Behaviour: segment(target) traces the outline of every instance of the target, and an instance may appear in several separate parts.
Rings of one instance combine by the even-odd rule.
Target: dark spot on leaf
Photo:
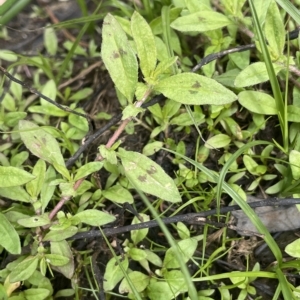
[[[103,25],[110,25],[110,23],[108,22],[103,22]]]
[[[151,166],[149,170],[146,170],[146,172],[150,175],[155,174],[157,171],[154,166]]]
[[[201,84],[197,81],[192,85],[193,86],[191,87],[196,89],[201,87]]]
[[[147,175],[142,176],[141,174],[138,178],[138,180],[142,182],[146,182],[147,180]]]
[[[113,58],[116,59],[120,57],[119,53],[115,52],[113,52]]]
[[[198,20],[201,22],[205,21],[206,19],[202,17],[198,17]]]
[[[119,52],[121,56],[125,55],[128,53],[122,49],[120,49]]]
[[[197,94],[198,92],[197,91],[189,90],[190,94]]]
[[[45,145],[47,141],[46,138],[42,138],[42,141]]]
[[[34,218],[34,220],[36,223],[39,219],[38,218]]]

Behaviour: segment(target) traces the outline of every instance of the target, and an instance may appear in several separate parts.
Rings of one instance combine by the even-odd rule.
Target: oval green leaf
[[[6,249],[9,253],[14,254],[19,254],[21,253],[21,249],[20,240],[18,235],[15,229],[3,214],[0,213],[0,245]]]
[[[239,103],[250,111],[254,113],[265,115],[277,115],[278,110],[277,109],[275,99],[269,95],[268,94],[256,91],[243,91],[239,93],[238,98]]]
[[[236,78],[234,83],[236,87],[245,87],[265,82],[269,80],[269,76],[264,62],[257,62],[250,65],[239,73]],[[284,69],[284,66],[273,64],[273,66],[276,76],[280,70]]]
[[[225,147],[230,144],[231,140],[231,139],[228,135],[222,134],[217,134],[206,141],[205,146],[206,148],[211,149],[218,148],[216,149]]]
[[[156,85],[154,86],[154,90],[158,91],[168,98],[169,98],[180,103],[192,105],[202,105],[206,104],[217,105],[222,105],[230,103],[236,100],[237,96],[231,91],[220,84],[216,81],[212,79],[196,74],[190,73],[182,73],[167,78],[162,80]]]
[[[50,134],[43,129],[39,127],[35,124],[31,122],[22,119],[19,123],[20,136],[26,147],[30,150],[32,154],[52,164],[56,163],[56,164],[64,166],[65,164],[59,145],[55,138]]]
[[[207,11],[202,11],[194,13],[181,17],[177,18],[174,22],[171,23],[171,27],[179,31],[186,32],[205,32],[210,30],[214,30],[228,25],[232,25],[234,23],[224,15],[213,11],[205,10]]]
[[[151,72],[155,69],[157,60],[156,46],[154,36],[150,27],[145,19],[135,10],[131,19],[131,30],[136,46],[137,52],[138,58],[139,56],[140,67],[143,74],[146,77],[150,76]]]
[[[39,260],[40,259],[36,256],[29,256],[15,267],[10,274],[9,278],[11,283],[21,281],[23,281],[27,279],[34,273],[37,268]]]
[[[130,102],[132,102],[138,79],[138,65],[136,57],[129,43],[125,33],[115,18],[109,13],[104,19],[103,23],[102,36],[103,40],[102,42],[101,53],[103,61],[109,73],[111,78],[118,89],[127,99]]]
[[[21,169],[15,167],[7,166],[0,166],[0,179],[1,177],[0,183],[0,187],[3,188],[9,187],[18,186],[22,185],[36,178],[35,176]]]
[[[121,186],[122,185],[115,185],[104,191],[102,193],[104,197],[114,202],[121,204],[126,202],[132,204],[134,201],[133,197],[129,191]]]
[[[181,197],[175,184],[172,178],[166,174],[164,170],[157,164],[149,158],[137,152],[126,151],[120,147],[118,154],[120,156],[124,169],[126,176],[137,188],[146,193],[156,196],[161,199],[175,203],[176,202],[181,202]]]
[[[74,216],[74,220],[80,220],[80,222],[93,226],[101,226],[115,221],[116,219],[114,216],[107,213],[102,212],[95,209],[87,209],[87,210],[80,212]]]
[[[27,218],[20,219],[16,222],[22,226],[32,228],[47,225],[51,224],[50,223],[49,215],[48,213],[46,214],[40,215]]]
[[[76,181],[79,179],[84,178],[89,175],[100,170],[102,168],[103,164],[102,162],[90,162],[86,164],[78,169],[76,174],[74,178],[74,181]]]

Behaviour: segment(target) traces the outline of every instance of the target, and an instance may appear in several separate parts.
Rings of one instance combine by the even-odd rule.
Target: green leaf
[[[13,52],[9,50],[1,49],[0,52],[0,59],[1,59],[12,62],[16,61],[18,58],[18,56]]]
[[[32,171],[32,175],[36,176],[37,177],[33,180],[26,184],[26,189],[28,193],[29,193],[31,197],[36,199],[40,192],[42,188],[45,178],[46,168],[46,164],[44,160],[39,159],[35,165]]]
[[[228,18],[224,15],[213,11],[205,10],[207,11],[202,11],[194,13],[181,17],[177,18],[174,22],[171,23],[171,27],[179,31],[186,32],[204,32],[224,27],[228,25],[233,25],[234,23]]]
[[[134,201],[133,197],[129,191],[120,185],[115,185],[104,191],[103,190],[102,194],[104,197],[116,203],[122,204],[127,202],[128,203],[132,204]]]
[[[128,268],[129,264],[129,260],[125,257],[122,261],[122,257],[118,257],[118,259],[122,267],[122,269],[119,265],[117,260],[114,257],[107,263],[106,268],[104,275],[104,279],[103,286],[104,291],[110,291],[114,289],[114,288],[118,283],[124,276],[123,270],[126,272]]]
[[[78,213],[74,216],[74,220],[79,221],[78,223],[82,222],[83,223],[93,226],[101,226],[115,221],[116,219],[114,216],[107,213],[102,212],[95,209],[88,209],[86,210]]]
[[[160,92],[166,96],[166,97],[178,102],[185,104],[194,105],[203,105],[205,104],[222,105],[230,103],[236,100],[237,96],[232,92],[214,80],[197,74],[189,73],[182,73],[167,78],[162,80],[156,85],[154,86],[154,90]]]
[[[129,249],[128,253],[131,258],[136,261],[140,261],[146,258],[147,257],[147,253],[142,249],[134,248],[130,248],[132,249]]]
[[[171,70],[170,70],[172,66],[178,59],[177,55],[166,59],[160,62],[157,66],[153,74],[153,78],[156,79],[158,79],[160,75],[167,74],[172,74]]]
[[[50,165],[47,170],[45,176],[45,177],[41,191],[40,200],[41,198],[42,208],[42,212],[44,212],[46,208],[54,193],[56,187],[54,186],[56,185],[50,185],[50,181],[51,183],[55,178],[56,180],[56,174],[54,168]]]
[[[155,68],[157,59],[156,48],[154,36],[150,27],[145,19],[135,10],[131,19],[131,30],[133,38],[135,42],[141,70],[144,76],[144,77],[148,77]]]
[[[270,52],[271,56],[275,60],[282,56],[285,45],[285,37],[286,39],[284,24],[283,19],[278,8],[277,4],[273,1],[272,1],[269,6],[268,11],[266,15],[265,28],[265,34],[267,39]]]
[[[69,114],[65,111],[59,108],[42,98],[40,99],[41,107],[37,106],[38,107],[36,108],[41,110],[36,112],[38,112],[48,115],[59,117],[63,117],[68,115]],[[54,101],[55,101],[57,93],[57,88],[55,83],[54,80],[49,80],[43,86],[41,93],[49,98]]]
[[[126,177],[139,189],[144,192],[158,197],[164,200],[172,202],[181,202],[181,197],[175,184],[172,178],[168,176],[162,168],[156,163],[149,158],[137,152],[127,151],[119,147],[118,155],[120,156],[125,173]]]
[[[56,163],[60,165],[64,166],[65,164],[59,145],[55,138],[50,134],[44,130],[33,123],[22,119],[19,123],[20,136],[26,147],[30,150],[32,154],[50,163],[51,164]]]
[[[250,111],[254,113],[265,115],[277,115],[278,111],[277,110],[275,99],[271,96],[265,93],[256,91],[243,91],[239,93],[238,98],[239,103]]]
[[[45,254],[46,261],[50,264],[54,266],[63,266],[69,263],[69,258],[66,257],[62,255],[56,254]]]
[[[2,188],[18,186],[22,185],[36,178],[37,177],[21,169],[15,167],[7,166],[0,166],[0,179],[1,177],[0,183],[0,187]]]
[[[44,236],[43,241],[59,242],[67,239],[73,236],[78,232],[78,228],[74,226],[70,226],[62,230],[51,230]]]
[[[291,150],[290,154],[289,155],[289,160],[292,173],[294,179],[297,180],[300,178],[300,152],[295,150]]]
[[[49,218],[49,214],[47,213],[48,214],[39,215],[27,218],[20,219],[16,222],[22,226],[32,228],[47,225],[49,225],[51,222]]]
[[[124,108],[122,112],[122,120],[124,120],[128,118],[136,117],[139,113],[141,113],[145,111],[146,110],[140,107],[136,107],[135,105],[131,104],[130,104]]]
[[[10,281],[10,282],[14,282],[23,281],[27,279],[34,273],[37,268],[39,260],[40,259],[36,256],[29,256],[15,267],[12,271],[9,277]]]
[[[163,146],[163,142],[157,141],[149,143],[143,148],[142,152],[144,154],[142,155],[150,156],[159,151]]]
[[[12,188],[10,187],[4,188],[0,188],[0,196],[5,197],[12,200],[16,200],[18,201],[25,202],[29,203],[31,199],[29,194],[26,192],[24,188],[20,186],[17,186]]]
[[[131,236],[131,239],[135,245],[136,245],[144,239],[147,235],[149,231],[149,229],[147,228],[143,228],[145,229],[133,230],[130,232]],[[148,215],[140,213],[139,216],[142,217],[144,223],[150,220],[150,218]],[[141,223],[141,221],[135,216],[131,224],[137,224]]]
[[[121,283],[119,287],[119,291],[121,294],[128,293],[133,293],[133,291],[131,287],[133,285],[136,291],[139,293],[146,289],[150,281],[150,280],[149,276],[137,271],[134,271],[128,274],[129,281],[130,279],[131,284],[128,283],[127,278],[124,278]]]
[[[285,247],[285,252],[289,255],[296,258],[300,258],[300,239],[298,239],[293,242],[289,244]]]
[[[93,173],[98,171],[102,168],[103,164],[102,162],[90,162],[86,164],[78,169],[76,174],[74,178],[74,181],[76,181],[79,179],[84,178]]]
[[[287,109],[287,113],[288,121],[290,122],[299,123],[300,121],[299,114],[300,116],[300,107],[293,105],[288,105]]]
[[[250,65],[240,72],[236,78],[234,83],[236,87],[245,87],[265,82],[269,80],[269,77],[265,62],[257,62]],[[276,74],[277,75],[280,70],[284,69],[284,66],[276,64],[273,64],[273,67]]]
[[[229,145],[231,141],[231,139],[228,135],[224,134],[217,134],[206,141],[205,146],[205,147],[209,149],[218,148],[216,149],[225,147]]]
[[[169,285],[174,294],[187,292],[188,290],[188,288],[184,277],[181,271],[179,270],[174,270],[170,271],[165,271],[164,274],[164,278]],[[209,300],[209,298],[203,297],[203,299],[205,299]],[[199,298],[201,299],[202,297],[200,296]]]
[[[165,259],[164,259],[163,263],[163,267],[168,268],[177,268],[181,267],[174,252],[178,250],[177,249],[181,252],[184,263],[191,259],[197,247],[198,243],[196,239],[194,238],[190,238],[178,242],[176,249],[173,246],[166,251]]]
[[[104,19],[103,23],[102,34],[103,39],[102,44],[101,53],[103,61],[114,83],[120,92],[126,97],[129,102],[132,102],[138,79],[138,65],[136,57],[128,41],[125,33],[115,18],[109,13]]]
[[[54,269],[58,271],[64,275],[65,277],[70,279],[73,277],[75,269],[74,260],[73,254],[67,241],[63,240],[59,242],[52,242],[50,243],[51,251],[52,254],[57,254],[62,255],[67,258],[69,259],[69,261],[66,265],[59,267],[55,267]]]
[[[9,253],[14,254],[19,254],[21,253],[21,249],[20,240],[18,235],[15,229],[3,214],[0,213],[0,245],[6,249]]]
[[[44,44],[47,51],[50,55],[55,55],[57,51],[58,42],[57,37],[55,33],[55,30],[51,27],[46,27],[44,31]]]
[[[24,292],[26,299],[42,300],[47,299],[48,295],[49,297],[50,291],[48,289],[42,288],[31,288],[24,291]]]

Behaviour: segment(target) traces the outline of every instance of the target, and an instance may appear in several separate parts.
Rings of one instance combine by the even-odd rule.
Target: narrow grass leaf
[[[156,196],[164,200],[169,201],[174,203],[181,202],[181,197],[175,184],[172,178],[168,175],[165,172],[160,166],[149,158],[137,152],[126,151],[120,147],[118,154],[120,156],[125,173],[126,177],[131,181],[141,190],[146,193]]]
[[[244,107],[250,111],[254,113],[265,115],[277,115],[278,112],[275,100],[273,97],[265,93],[256,91],[243,91],[239,93],[238,98],[239,103]]]
[[[56,163],[60,165],[64,166],[65,164],[59,145],[55,138],[50,134],[32,122],[23,120],[19,122],[20,135],[22,140],[26,147],[30,150],[32,154],[52,164]]]
[[[15,229],[3,214],[0,213],[0,245],[6,249],[9,253],[14,254],[19,254],[21,253],[21,249],[20,240],[18,235]]]
[[[165,96],[173,100],[184,104],[195,105],[202,105],[206,104],[217,105],[222,105],[230,103],[237,100],[237,96],[232,92],[214,80],[197,74],[189,73],[182,73],[167,78],[162,80],[156,85],[154,86],[154,90],[161,92]]]
[[[1,179],[0,184],[0,188],[4,188],[18,186],[22,185],[36,178],[37,177],[21,169],[15,167],[7,166],[0,166],[0,175]]]
[[[202,11],[191,14],[178,18],[170,24],[172,28],[182,32],[204,32],[221,28],[230,25],[234,24],[229,18],[222,14],[213,11],[205,10],[207,11]]]
[[[135,10],[131,19],[131,29],[133,38],[135,42],[141,70],[144,76],[146,77],[150,76],[151,72],[155,69],[157,60],[156,48],[154,36],[150,27],[145,19]]]
[[[101,53],[103,61],[114,83],[120,92],[126,97],[129,102],[132,102],[138,79],[138,65],[136,57],[129,43],[125,33],[115,18],[110,13],[104,18],[102,35],[103,39],[102,44]]]
[[[234,83],[236,87],[245,87],[265,82],[269,80],[269,76],[266,65],[264,62],[257,62],[250,65],[240,72],[236,78]],[[284,66],[276,64],[273,64],[274,70],[277,75],[280,70],[284,69]]]

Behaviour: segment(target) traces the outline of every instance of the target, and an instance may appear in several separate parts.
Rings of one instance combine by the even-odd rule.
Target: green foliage
[[[80,285],[88,281],[91,293],[104,292],[107,298],[118,296],[134,299],[214,299],[218,292],[224,300],[233,298],[232,288],[239,293],[238,299],[259,296],[253,283],[259,276],[278,280],[277,298],[281,292],[287,300],[297,291],[282,273],[285,267],[300,269],[296,259],[285,263],[278,245],[247,203],[247,194],[262,191],[266,194],[291,197],[300,197],[300,139],[299,134],[300,95],[295,78],[292,92],[287,80],[299,69],[298,43],[286,41],[285,21],[288,13],[297,22],[289,21],[288,28],[295,28],[300,21],[299,13],[289,1],[219,0],[217,13],[213,1],[144,1],[136,5],[119,0],[100,3],[92,15],[88,15],[88,3],[78,0],[83,17],[46,27],[43,33],[44,46],[48,56],[36,55],[30,57],[1,49],[0,58],[8,67],[9,74],[22,73],[19,66],[27,64],[32,75],[33,88],[21,83],[25,78],[18,74],[14,75],[17,81],[10,84],[2,77],[0,91],[4,93],[0,111],[0,128],[2,132],[0,147],[0,254],[4,266],[0,273],[0,299],[45,299],[72,297],[80,299],[87,295],[88,287]],[[216,260],[229,253],[236,238],[224,228],[210,250],[209,236],[223,216],[192,220],[193,226],[177,220],[168,228],[163,222],[182,213],[204,211],[227,202],[227,195],[238,204],[264,237],[275,258],[274,267],[264,271],[249,255],[245,268],[251,263],[252,271],[234,271],[211,275]],[[98,141],[91,131],[91,121],[84,117],[86,113],[96,121],[111,120],[115,126],[120,119],[121,124],[106,131],[110,136],[107,143],[82,152],[71,167],[66,161],[91,138]],[[120,108],[114,107],[113,112],[102,109],[116,104],[113,91],[96,91],[95,84],[85,85],[91,73],[75,74],[82,67],[91,72],[89,60],[95,61],[101,78],[107,87],[106,76],[113,82],[122,113],[118,117],[110,118]],[[253,37],[257,50],[216,55],[215,59],[196,72],[191,72],[195,62],[204,57],[239,45],[241,33]],[[97,231],[93,227],[99,228],[102,235],[100,250],[99,261],[95,261],[97,252],[89,249],[77,250],[73,240],[84,233]],[[56,31],[61,28],[77,27],[84,23],[74,41],[61,41]],[[63,276],[70,280],[72,288],[53,291],[52,276]],[[126,236],[116,235],[113,241],[105,235],[108,230],[124,226],[137,226]],[[299,241],[295,240],[284,248],[288,255],[298,259]],[[147,227],[141,229],[142,223],[155,220],[160,228],[158,234]],[[101,54],[95,38],[100,31],[96,20],[103,20]],[[8,0],[0,8],[0,22],[14,4]],[[142,131],[143,142],[129,142],[125,139]],[[207,290],[197,290],[196,281],[207,281]],[[166,98],[153,105],[149,100],[161,94]],[[97,93],[99,99],[88,112],[90,101]],[[83,34],[87,34],[88,45],[79,44]],[[199,226],[206,221],[211,222],[200,232]],[[102,283],[97,268],[105,275]],[[275,130],[278,126],[282,132],[280,137]],[[80,78],[80,85],[72,84]]]

